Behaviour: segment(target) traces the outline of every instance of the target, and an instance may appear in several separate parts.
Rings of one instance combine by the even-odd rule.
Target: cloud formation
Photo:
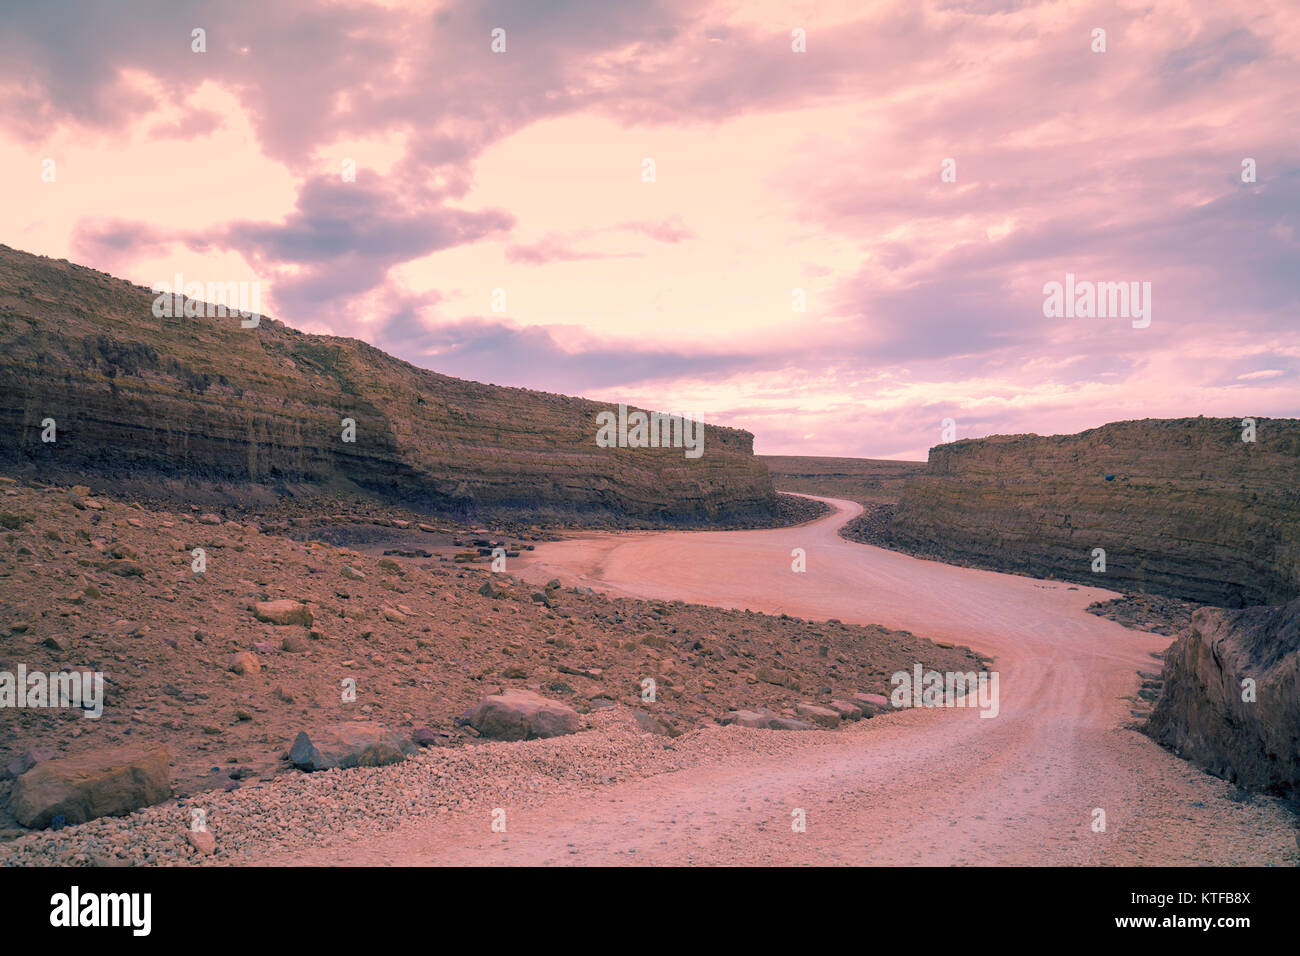
[[[997,430],[1065,432],[1119,418],[1205,414],[1299,416],[1300,146],[1294,138],[1300,38],[1288,1],[1169,0],[1160,4],[951,0],[741,7],[670,0],[637,5],[581,0],[455,0],[443,3],[207,0],[6,4],[0,42],[0,163],[17,190],[7,217],[9,243],[147,281],[171,273],[248,271],[267,284],[271,311],[294,326],[365,338],[415,363],[463,377],[700,411],[755,432],[761,452],[922,456],[951,416],[964,437]],[[1152,282],[1153,324],[1044,318],[1042,286],[1069,273],[1092,280]],[[37,179],[44,160],[57,162],[57,182]],[[508,312],[487,312],[495,293],[508,294]],[[1106,30],[1106,52],[1094,52],[1096,28]]]

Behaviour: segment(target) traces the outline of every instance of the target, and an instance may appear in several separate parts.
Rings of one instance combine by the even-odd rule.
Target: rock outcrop
[[[581,718],[572,708],[529,691],[516,689],[508,689],[501,694],[487,696],[474,708],[469,718],[469,724],[484,737],[499,740],[523,740],[561,736],[575,732],[581,728]]]
[[[719,723],[725,726],[734,724],[738,726],[756,729],[784,730],[799,731],[816,729],[816,725],[810,722],[782,715],[768,709],[751,710],[741,709],[732,711],[719,718]]]
[[[158,318],[153,315],[154,292],[100,272],[0,246],[0,426],[17,439],[0,445],[0,462],[33,468],[46,480],[89,474],[154,481],[191,501],[195,483],[253,485],[269,500],[286,489],[374,495],[420,510],[453,515],[620,519],[676,524],[769,519],[778,505],[767,469],[752,453],[752,434],[706,424],[702,456],[688,459],[683,449],[598,447],[596,415],[611,406],[563,395],[473,383],[418,368],[356,340],[301,333],[265,316],[255,328],[242,328],[239,316]],[[354,441],[345,441],[345,418],[354,423]],[[52,418],[55,441],[42,441]]]
[[[1213,773],[1247,788],[1300,799],[1300,599],[1280,607],[1256,607],[1243,610],[1199,609],[1188,631],[1166,650],[1163,688],[1145,730],[1152,738]]]
[[[82,823],[101,816],[120,815],[160,802],[171,795],[168,750],[164,747],[123,746],[41,761],[17,778],[11,796],[11,809],[18,822],[27,827],[46,827],[60,817],[68,824]]]
[[[329,724],[302,731],[296,737],[289,751],[289,758],[295,767],[310,771],[379,766],[399,762],[417,750],[412,741],[402,733],[388,730],[376,724],[363,721],[350,721]]]
[[[953,442],[932,448],[925,472],[907,480],[895,510],[865,521],[847,535],[924,556],[981,567],[1062,578],[1115,589],[1148,591],[1226,607],[1284,603],[1300,594],[1300,420],[1257,418],[1254,442],[1243,441],[1241,419],[1197,418],[1118,422],[1070,436],[1015,435]],[[1096,548],[1105,550],[1105,573],[1092,572]]]

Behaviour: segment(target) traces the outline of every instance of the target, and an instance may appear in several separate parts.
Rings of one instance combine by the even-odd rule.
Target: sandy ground
[[[631,596],[683,600],[907,629],[989,653],[999,674],[1000,714],[989,720],[974,709],[920,709],[854,725],[836,733],[795,733],[792,752],[746,759],[743,754],[657,776],[578,791],[507,809],[507,832],[494,832],[483,812],[451,813],[385,834],[326,841],[313,850],[271,855],[254,862],[310,864],[777,864],[1039,864],[1252,865],[1296,862],[1293,821],[1273,800],[1233,800],[1234,787],[1198,771],[1129,728],[1138,669],[1159,669],[1150,652],[1164,649],[1170,639],[1131,630],[1083,611],[1090,602],[1114,597],[1112,592],[929,562],[842,540],[835,530],[861,510],[852,502],[828,499],[837,513],[802,527],[768,531],[613,535],[541,545],[521,575],[537,582],[551,577]],[[794,547],[807,551],[807,573],[790,570]],[[794,831],[799,810],[807,829]]]

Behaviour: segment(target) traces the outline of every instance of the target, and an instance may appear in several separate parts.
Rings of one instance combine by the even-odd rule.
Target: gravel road
[[[505,806],[505,832],[493,831],[487,805],[404,826],[381,837],[347,841],[346,862],[408,864],[668,863],[753,864],[1267,865],[1297,862],[1293,819],[1273,800],[1241,797],[1231,785],[1198,771],[1130,728],[1139,670],[1159,669],[1150,654],[1167,646],[1169,638],[1137,632],[1085,612],[1087,604],[1115,596],[1109,591],[940,564],[842,540],[835,530],[861,510],[852,502],[827,499],[836,513],[800,528],[742,532],[612,534],[541,545],[522,576],[538,582],[551,578],[631,596],[674,599],[909,629],[935,639],[962,643],[991,656],[999,676],[999,714],[991,720],[968,708],[924,708],[863,722],[831,734],[720,729],[688,735],[674,744],[683,752],[658,774],[646,766],[630,780],[586,786]],[[326,863],[339,860],[339,846],[327,842],[310,850],[265,856],[267,863]],[[791,571],[793,548],[806,551],[807,572]]]

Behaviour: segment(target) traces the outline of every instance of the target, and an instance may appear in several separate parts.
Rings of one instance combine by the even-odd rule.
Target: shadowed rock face
[[[1282,603],[1300,595],[1300,420],[1258,419],[1255,443],[1243,442],[1240,419],[1195,418],[1114,423],[1073,436],[1005,435],[932,447],[924,474],[908,479],[894,513],[874,533],[878,543],[947,560],[1044,577],[1049,575],[1113,588],[1150,591],[1228,607]],[[1106,572],[1092,574],[1093,548],[1106,550]]]
[[[469,515],[524,513],[561,516],[612,515],[680,524],[771,515],[775,500],[768,471],[753,455],[750,432],[705,425],[703,456],[686,460],[682,449],[601,448],[596,445],[596,414],[611,407],[574,397],[463,381],[414,367],[356,340],[303,334],[263,316],[258,328],[242,329],[239,318],[155,318],[152,292],[101,272],[0,247],[0,424],[19,439],[0,446],[0,460],[33,465],[50,475],[157,476],[201,481],[254,483],[267,487],[303,485],[374,494],[415,508]],[[41,421],[49,417],[57,423],[57,443],[43,443]],[[343,442],[343,418],[355,420],[355,443]]]
[[[1165,652],[1164,687],[1145,731],[1154,739],[1215,774],[1248,788],[1300,798],[1300,599],[1285,606],[1227,610],[1204,607],[1195,613],[1190,629]],[[1255,682],[1253,695],[1243,693],[1242,681],[1248,677]]]

